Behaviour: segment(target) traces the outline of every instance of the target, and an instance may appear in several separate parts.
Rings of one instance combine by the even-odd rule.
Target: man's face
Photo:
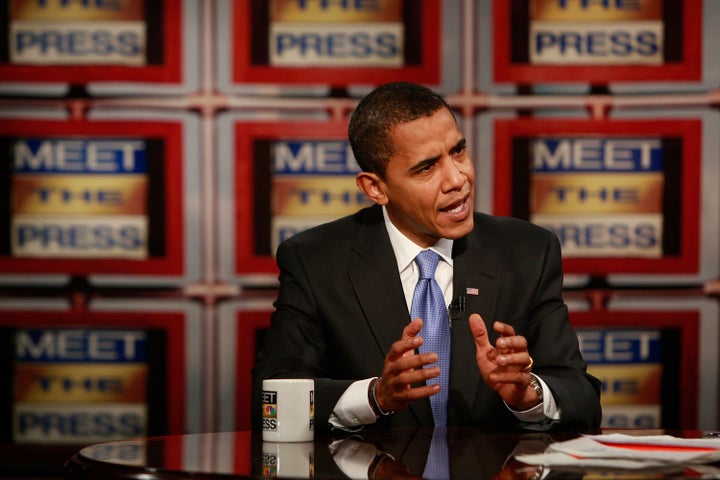
[[[399,125],[391,132],[396,153],[390,158],[384,179],[379,181],[379,187],[385,196],[379,203],[386,205],[389,216],[398,229],[417,244],[427,247],[436,243],[439,238],[457,239],[469,234],[473,227],[474,169],[466,147],[466,142],[450,112],[443,108],[431,116]]]

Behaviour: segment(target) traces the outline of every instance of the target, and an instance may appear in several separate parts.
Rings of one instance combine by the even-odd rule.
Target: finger
[[[496,344],[497,348],[504,351],[503,353],[507,353],[527,351],[527,340],[524,336],[516,335],[515,336],[501,337],[497,340]]]
[[[486,326],[482,318],[479,314],[474,313],[469,316],[469,325],[474,338],[474,340],[478,348],[485,350],[493,347],[490,343]]]
[[[512,325],[497,321],[495,321],[493,325],[493,329],[502,337],[511,336],[515,336],[515,331]]]
[[[394,361],[387,362],[383,374],[385,376],[389,375],[398,376],[407,371],[411,371],[419,369],[424,369],[437,363],[438,357],[436,353],[431,352],[421,354],[405,355],[398,358]]]
[[[513,369],[497,369],[490,373],[489,378],[492,383],[509,383],[527,385],[530,380],[530,374],[521,370]]]
[[[417,336],[420,332],[424,321],[420,318],[415,318],[403,328],[401,339],[403,340],[412,338]]]
[[[403,356],[392,362],[388,361],[385,363],[382,376],[386,379],[398,389],[403,389],[410,388],[411,385],[417,383],[439,376],[441,369],[437,366],[438,356],[435,352],[423,353]]]
[[[422,345],[423,341],[422,337],[418,336],[423,323],[421,318],[416,318],[406,325],[403,329],[400,340],[394,342],[386,357],[390,361],[394,361],[401,357],[414,353],[416,349]]]
[[[424,321],[420,318],[416,318],[404,327],[401,337],[401,341],[405,341],[410,343],[399,345],[398,348],[403,350],[397,354],[400,356],[405,356],[413,354],[415,350],[421,346],[424,340],[419,335]]]
[[[382,397],[382,404],[391,410],[399,410],[406,407],[409,402],[419,399],[426,398],[436,393],[440,390],[440,386],[436,384],[426,385],[426,381],[439,376],[440,371],[439,367],[429,367],[422,369],[407,371],[397,376],[389,375],[387,377],[383,376],[377,385],[376,398]],[[413,384],[420,384],[416,387],[412,387]]]
[[[431,385],[425,385],[406,389],[395,393],[391,398],[390,402],[393,406],[393,408],[402,407],[413,401],[427,398],[434,395],[440,391],[440,386],[436,384]]]
[[[429,367],[412,370],[406,370],[395,376],[388,377],[389,382],[392,386],[392,388],[398,391],[409,389],[413,385],[420,384],[430,379],[437,378],[440,374],[440,368],[436,366],[431,366]]]
[[[426,382],[440,376],[440,367],[436,366],[430,366],[411,370],[405,370],[394,375],[383,376],[383,379],[389,392],[396,394],[402,393],[406,390],[423,387],[424,386],[430,387],[434,392],[438,389],[440,385],[427,385]]]
[[[496,362],[499,366],[504,367],[519,367],[520,370],[524,370],[526,366],[530,365],[530,356],[526,349],[525,351],[521,352],[511,353],[507,353],[498,355]]]
[[[397,341],[391,345],[391,347],[386,356],[386,362],[395,362],[403,357],[415,355],[415,350],[422,345],[423,341],[422,337],[412,337],[407,339]]]
[[[441,387],[439,384],[432,384],[430,385],[424,385],[408,389],[401,394],[406,398],[404,399],[410,400],[410,401],[429,397],[436,394],[440,391]]]

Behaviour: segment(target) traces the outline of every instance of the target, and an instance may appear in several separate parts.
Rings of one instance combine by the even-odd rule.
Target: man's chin
[[[459,224],[454,225],[449,228],[445,229],[443,233],[443,237],[448,239],[455,240],[462,238],[466,236],[472,232],[474,225],[474,221],[472,215],[468,219],[463,222]]]

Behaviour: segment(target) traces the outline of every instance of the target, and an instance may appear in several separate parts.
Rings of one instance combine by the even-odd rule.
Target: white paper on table
[[[633,469],[676,464],[699,464],[720,461],[720,438],[684,439],[667,435],[645,436],[633,436],[621,434],[612,434],[608,435],[587,435],[571,440],[551,444],[543,454],[519,455],[515,458],[521,462],[534,465],[618,468]]]

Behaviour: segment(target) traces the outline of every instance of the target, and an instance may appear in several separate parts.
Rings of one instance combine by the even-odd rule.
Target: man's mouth
[[[447,207],[441,209],[441,211],[445,213],[456,214],[462,213],[465,209],[467,204],[468,196],[456,203],[452,204]]]

